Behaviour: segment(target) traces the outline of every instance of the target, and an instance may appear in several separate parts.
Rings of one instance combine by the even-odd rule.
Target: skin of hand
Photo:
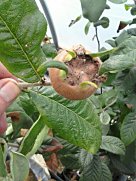
[[[6,114],[5,112],[8,107],[16,98],[20,93],[20,90],[18,86],[17,85],[17,81],[16,77],[13,76],[4,66],[0,61],[0,135],[2,135],[6,130],[7,129]]]

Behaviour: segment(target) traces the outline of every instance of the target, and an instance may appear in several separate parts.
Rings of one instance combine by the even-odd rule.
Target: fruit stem
[[[41,81],[33,83],[21,82],[17,83],[18,87],[22,90],[32,87],[41,86],[49,86],[52,84],[49,82],[44,81],[46,80],[41,80]]]

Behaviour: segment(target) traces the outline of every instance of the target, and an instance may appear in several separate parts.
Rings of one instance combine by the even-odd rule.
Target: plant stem
[[[116,101],[116,99],[114,100],[104,108],[103,107],[103,111],[104,111],[108,108],[112,106]]]
[[[52,84],[49,82],[45,82],[39,81],[41,82],[29,83],[24,82],[18,83],[18,85],[21,90],[26,89],[31,87],[42,86],[49,86]]]
[[[98,45],[98,53],[100,50],[100,41],[98,35],[98,31],[97,27],[95,27],[96,37]]]

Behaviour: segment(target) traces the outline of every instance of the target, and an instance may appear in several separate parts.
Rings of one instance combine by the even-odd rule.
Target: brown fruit
[[[99,69],[101,64],[101,60],[98,58],[92,58],[84,52],[84,54],[82,50],[86,50],[80,46],[80,51],[78,47],[75,51],[75,48],[74,50],[76,57],[71,59],[70,61],[68,60],[67,59],[70,54],[66,50],[62,50],[55,58],[55,60],[63,62],[68,66],[68,73],[66,77],[62,76],[62,70],[55,68],[50,68],[49,70],[49,74],[53,88],[61,95],[71,100],[79,100],[84,99],[90,96],[97,90],[97,85],[98,87],[101,82],[101,76],[98,75]],[[91,82],[91,85],[85,84],[82,87],[81,84],[83,82]]]

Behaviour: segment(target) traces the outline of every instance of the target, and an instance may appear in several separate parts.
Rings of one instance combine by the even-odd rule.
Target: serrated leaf
[[[46,137],[48,132],[48,128],[45,123],[46,123],[46,118],[47,120],[46,116],[40,116],[36,122],[35,122],[26,135],[21,143],[19,150],[20,154],[21,152],[22,154],[27,156],[28,158],[34,154],[38,149],[41,145],[43,141]]]
[[[80,169],[79,157],[78,156],[80,155],[76,154],[75,155],[73,154],[66,154],[68,155],[59,156],[60,159],[62,164],[63,164],[63,167],[64,165],[66,169]]]
[[[10,164],[11,174],[14,181],[24,181],[27,177],[29,173],[29,162],[25,156],[19,153],[15,152],[11,152],[11,159]]]
[[[133,142],[136,138],[136,113],[134,112],[130,113],[125,117],[125,119],[123,121],[121,128],[121,139],[124,143],[126,146]]]
[[[45,56],[40,46],[41,42],[43,39],[45,35],[47,26],[44,17],[40,12],[35,2],[36,1],[30,0],[26,1],[22,0],[2,0],[0,3],[0,53],[1,61],[13,74],[22,79],[29,82],[39,81],[42,75],[37,72],[37,68],[45,61]]]
[[[35,92],[31,91],[30,94],[41,115],[45,115],[47,119],[45,120],[47,125],[55,130],[62,138],[75,145],[85,149],[89,152],[92,153],[96,153],[100,146],[101,140],[101,133],[100,122],[98,117],[91,102],[86,100],[78,101],[71,101],[64,98],[60,96],[51,88],[44,88],[39,92]]]
[[[63,155],[67,154],[65,155],[70,154],[77,154],[79,152],[80,148],[72,144],[71,144],[65,140],[57,137],[57,139],[59,142],[59,144],[60,142],[62,146],[63,144],[63,148],[57,152],[60,152],[58,153]]]
[[[120,172],[126,174],[126,175],[130,175],[133,174],[129,168],[121,161],[119,156],[115,155],[110,155],[110,159],[113,166],[115,168]]]
[[[117,4],[121,4],[127,2],[127,0],[108,0],[111,2]]]
[[[101,162],[99,157],[98,156],[94,156],[92,161],[86,166],[81,174],[80,181],[90,181],[88,180],[95,181],[100,181],[101,171]]]
[[[111,119],[109,114],[105,111],[100,114],[100,119],[101,123],[105,125],[109,124],[109,123]]]
[[[100,17],[106,6],[106,0],[79,0],[81,1],[81,5],[83,14],[83,16],[89,20],[91,22],[96,22]],[[96,5],[97,3],[97,7]]]
[[[79,154],[79,160],[81,167],[81,169],[85,169],[88,165],[89,167],[89,165],[93,159],[93,155],[89,153],[85,150],[81,149],[81,150]]]
[[[101,162],[101,173],[100,180],[103,181],[112,181],[112,175],[107,165],[106,164]]]
[[[103,149],[112,153],[117,154],[124,155],[125,153],[125,147],[123,143],[119,138],[111,136],[102,136],[102,140],[101,149]]]
[[[136,169],[136,140],[128,146],[126,147],[126,151],[125,158],[124,156],[122,161],[124,165],[125,166],[129,169],[131,173],[127,174],[128,175],[135,175],[136,171],[135,167]]]
[[[85,26],[85,27],[84,31],[86,35],[88,34],[91,24],[89,21]]]
[[[116,52],[112,54],[109,59],[102,64],[100,71],[100,73],[103,73],[113,71],[119,72],[119,71],[130,68],[134,66],[135,66],[136,62],[136,48],[135,46],[136,42],[136,38],[135,36],[131,36],[131,37],[122,42],[121,43],[118,48],[118,50],[114,51]]]

